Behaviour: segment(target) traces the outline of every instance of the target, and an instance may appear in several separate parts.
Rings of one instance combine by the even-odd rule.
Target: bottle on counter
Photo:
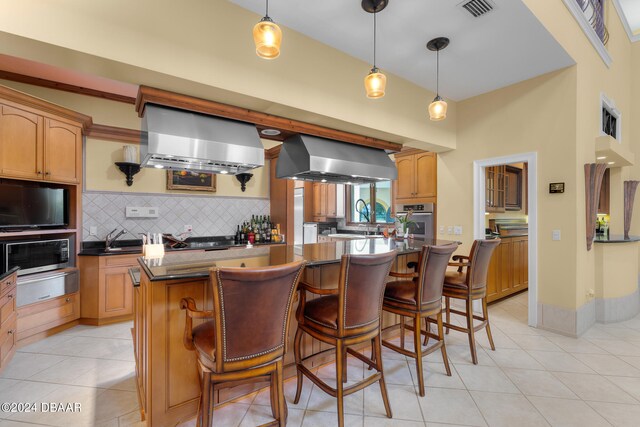
[[[240,225],[237,225],[237,230],[234,237],[234,242],[235,244],[239,244],[240,242],[241,233],[240,232]]]

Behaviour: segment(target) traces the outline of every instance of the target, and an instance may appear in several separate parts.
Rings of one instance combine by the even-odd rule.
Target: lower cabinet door
[[[15,352],[17,339],[16,326],[16,316],[15,314],[0,329],[0,371],[2,371],[6,366]]]
[[[17,323],[18,337],[18,341],[22,340],[36,334],[78,319],[80,316],[80,299],[78,293],[68,294],[45,301],[24,306],[17,308],[18,316]]]
[[[128,315],[133,314],[133,285],[128,271],[130,267],[126,266],[127,267],[108,268],[104,270],[104,274],[100,274],[100,279],[99,288],[100,292],[99,299],[99,314],[100,318],[104,318]]]

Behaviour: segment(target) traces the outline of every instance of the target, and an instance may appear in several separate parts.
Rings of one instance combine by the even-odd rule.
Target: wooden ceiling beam
[[[151,103],[166,106],[252,123],[261,128],[271,128],[290,133],[299,133],[312,135],[359,145],[382,149],[391,152],[399,152],[402,148],[401,144],[329,128],[304,122],[268,114],[247,109],[180,94],[146,86],[140,86],[135,105],[139,116],[143,116],[146,103]]]

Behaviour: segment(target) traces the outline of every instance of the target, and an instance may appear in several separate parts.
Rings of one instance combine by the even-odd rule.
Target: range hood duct
[[[181,170],[234,174],[243,173],[255,168],[264,166],[264,149],[254,124],[226,119],[147,103],[142,121],[142,131],[140,147],[141,166]]]
[[[287,138],[282,145],[276,168],[276,178],[284,178],[299,179],[309,181],[340,183],[369,183],[387,180],[395,180],[397,176],[397,170],[394,163],[388,156],[384,150],[332,140],[314,136],[299,134]]]

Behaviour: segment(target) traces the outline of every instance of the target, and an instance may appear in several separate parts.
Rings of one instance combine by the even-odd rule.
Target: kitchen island
[[[168,253],[157,259],[137,259],[141,267],[140,284],[134,290],[134,342],[137,382],[141,411],[150,426],[173,426],[196,416],[200,389],[195,354],[185,348],[183,343],[185,315],[179,304],[182,298],[193,297],[199,309],[212,309],[212,297],[209,272],[212,267],[265,267],[303,260],[308,262],[302,280],[319,288],[333,288],[337,286],[341,256],[345,254],[377,254],[396,249],[399,254],[392,270],[406,273],[408,261],[416,261],[422,244],[454,244],[450,241],[397,240],[377,238],[299,245],[279,245],[208,252],[188,252]],[[312,356],[311,363],[315,366],[331,361],[333,357],[333,348],[305,336],[302,347],[302,357]],[[215,390],[214,398],[217,403],[226,401],[268,385],[264,383]],[[297,327],[296,319],[292,315],[288,349],[285,359],[285,375],[295,375],[292,341]],[[395,315],[384,313],[383,327],[395,325],[398,321]]]

